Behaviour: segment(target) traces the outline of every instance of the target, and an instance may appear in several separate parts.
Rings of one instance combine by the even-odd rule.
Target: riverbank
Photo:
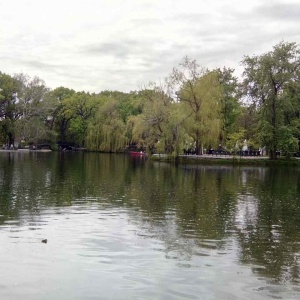
[[[155,161],[176,162],[180,163],[203,164],[214,164],[225,165],[223,164],[232,165],[251,165],[268,166],[279,165],[296,166],[300,166],[300,158],[290,158],[280,157],[276,160],[271,160],[266,156],[243,156],[221,155],[210,155],[206,154],[202,155],[180,155],[176,158],[163,154],[155,154],[150,157]]]
[[[50,152],[53,150],[47,149],[34,149],[36,150],[30,149],[6,149],[8,150],[4,149],[0,149],[0,153],[22,153],[26,152],[24,153],[31,152]]]

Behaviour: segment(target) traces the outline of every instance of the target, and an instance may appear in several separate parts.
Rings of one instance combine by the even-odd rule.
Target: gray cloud
[[[106,42],[95,44],[84,46],[79,50],[84,54],[95,56],[102,55],[118,57],[119,59],[126,58],[130,55],[130,53],[139,51],[140,45],[136,41],[130,40],[115,40],[117,41]]]
[[[292,3],[277,2],[277,4],[274,0],[274,2],[269,2],[265,4],[263,4],[257,7],[253,10],[253,14],[260,16],[266,19],[269,19],[274,20],[278,22],[293,22],[300,23],[300,3]]]
[[[138,89],[140,84],[163,79],[176,67],[184,56],[196,59],[199,64],[205,67],[212,68],[226,66],[238,69],[244,55],[258,54],[271,50],[273,46],[282,40],[300,42],[299,23],[298,13],[300,9],[300,4],[295,0],[279,0],[271,2],[256,0],[247,3],[236,0],[223,1],[213,0],[199,5],[198,1],[187,2],[182,0],[173,1],[143,0],[130,0],[118,3],[117,9],[111,1],[100,4],[96,1],[87,4],[83,7],[77,3],[70,10],[63,1],[53,0],[55,4],[46,6],[51,13],[46,14],[41,5],[36,5],[38,0],[26,0],[31,5],[20,4],[20,9],[15,11],[8,0],[0,12],[0,51],[1,71],[9,73],[27,73],[32,77],[37,75],[53,88],[61,85],[75,89],[96,92],[106,89],[127,91]]]

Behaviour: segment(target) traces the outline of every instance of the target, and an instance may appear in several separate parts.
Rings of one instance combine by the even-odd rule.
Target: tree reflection
[[[98,209],[103,210],[111,206],[126,212],[130,220],[136,227],[138,235],[160,240],[164,243],[164,250],[167,258],[182,260],[191,260],[196,256],[211,255],[212,251],[227,253],[233,242],[237,241],[237,249],[240,262],[251,266],[255,274],[271,279],[276,283],[290,282],[299,284],[300,246],[300,174],[297,169],[289,168],[274,169],[253,167],[247,167],[174,165],[129,158],[125,155],[86,153],[52,153],[48,155],[36,153],[1,155],[0,160],[0,226],[12,218],[21,224],[24,213],[37,219],[43,209],[59,209],[64,206],[97,204]]]
[[[294,169],[271,169],[266,172],[264,178],[254,177],[249,179],[247,184],[253,195],[242,194],[239,201],[237,215],[243,215],[243,221],[237,225],[239,241],[241,249],[240,258],[242,262],[257,265],[253,269],[255,273],[273,279],[274,283],[299,282],[299,263],[300,239],[299,235],[300,221],[299,176],[298,170]],[[249,214],[244,213],[248,210]]]

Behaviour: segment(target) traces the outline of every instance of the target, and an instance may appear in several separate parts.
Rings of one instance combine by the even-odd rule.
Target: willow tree
[[[101,105],[99,102],[94,116],[89,125],[87,129],[86,145],[89,150],[97,151],[112,152],[119,152],[124,150],[129,140],[126,137],[126,127],[124,122],[118,111],[117,106],[117,101],[113,98],[102,96],[101,99]]]
[[[259,126],[258,131],[260,135],[260,142],[268,147],[270,159],[276,159],[276,153],[281,144],[289,144],[297,146],[297,141],[289,132],[289,127],[284,124],[284,113],[289,105],[289,98],[285,97],[285,92],[297,77],[300,67],[300,51],[298,46],[294,43],[288,43],[282,42],[272,48],[273,50],[259,56],[245,57],[242,62],[245,68],[244,73],[244,85],[246,94],[256,105],[259,112]]]
[[[180,112],[178,114],[178,108],[179,104],[174,102],[167,92],[167,86],[152,84],[149,89],[144,89],[141,94],[142,110],[141,114],[128,118],[128,126],[132,132],[132,141],[140,147],[145,148],[150,152],[157,151],[169,154],[175,155],[179,154],[181,130],[182,125]]]
[[[188,138],[188,135],[186,131],[184,126],[187,116],[182,113],[182,104],[177,102],[172,102],[170,108],[170,112],[161,141],[164,141],[165,149],[167,153],[171,153],[175,157],[182,153],[184,146],[185,142]]]
[[[156,144],[159,140],[163,132],[163,128],[169,113],[168,106],[169,99],[165,95],[163,91],[158,89],[154,84],[150,84],[150,86],[146,88],[141,91],[139,101],[141,105],[141,113],[135,116],[129,116],[127,123],[127,127],[128,131],[131,131],[131,139],[130,143],[135,145],[139,149],[144,149],[153,150]]]
[[[217,71],[209,71],[199,67],[195,60],[190,60],[186,57],[180,65],[180,69],[174,69],[171,78],[174,85],[179,87],[179,92],[176,93],[178,97],[179,102],[182,103],[182,111],[186,116],[185,127],[187,132],[193,139],[195,143],[196,154],[202,154],[202,149],[204,146],[217,145],[222,126],[221,108],[222,108],[221,98],[223,94],[223,89],[219,80],[219,75]]]

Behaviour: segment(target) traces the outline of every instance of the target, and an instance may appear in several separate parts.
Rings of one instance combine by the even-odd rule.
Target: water
[[[175,166],[122,155],[113,155],[86,153],[0,153],[0,263],[2,271],[0,277],[0,299],[253,299],[300,299],[300,171],[296,168],[273,169],[257,167]],[[41,243],[46,238],[48,243]]]

